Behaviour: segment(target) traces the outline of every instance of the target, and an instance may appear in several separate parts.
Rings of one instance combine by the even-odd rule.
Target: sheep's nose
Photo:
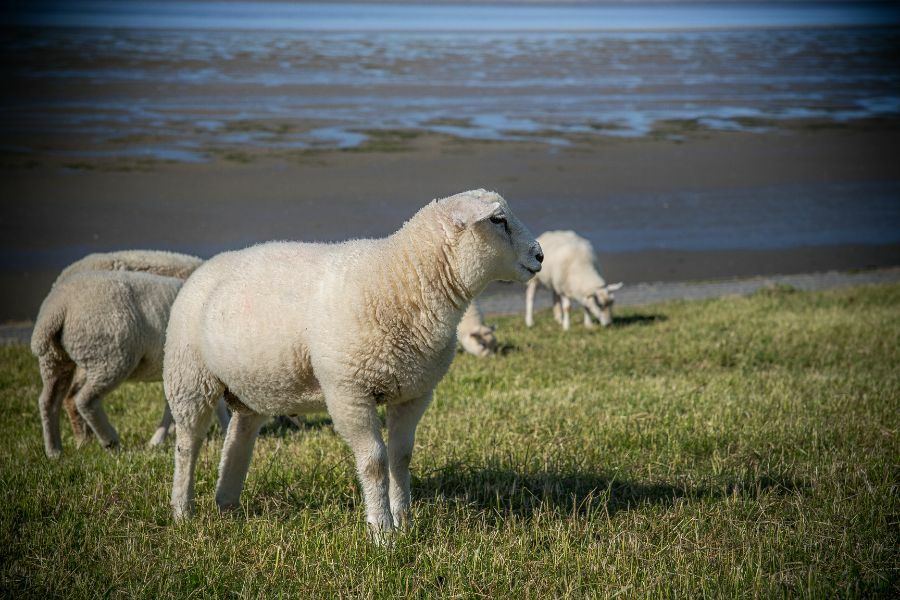
[[[535,256],[536,260],[540,263],[542,263],[544,258],[542,251],[538,250],[537,254]]]

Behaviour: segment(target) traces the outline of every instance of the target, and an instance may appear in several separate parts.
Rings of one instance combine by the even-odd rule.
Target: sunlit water
[[[900,28],[862,26],[897,23],[898,12],[889,5],[860,4],[551,6],[508,7],[260,3],[80,2],[31,4],[28,12],[8,13],[4,21],[36,26],[5,30],[0,38],[8,83],[0,94],[0,126],[6,135],[1,150],[27,153],[41,137],[52,137],[60,154],[135,153],[135,144],[147,154],[179,160],[205,160],[211,148],[255,147],[281,149],[354,146],[366,140],[365,129],[418,128],[467,138],[538,141],[565,146],[575,136],[637,136],[649,134],[662,121],[675,119],[714,129],[762,131],[778,120],[803,118],[841,121],[900,114]]]

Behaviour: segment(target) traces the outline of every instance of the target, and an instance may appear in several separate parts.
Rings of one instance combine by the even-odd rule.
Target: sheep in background
[[[612,323],[613,292],[621,288],[623,283],[607,285],[599,272],[595,253],[590,242],[571,231],[548,231],[537,238],[547,256],[542,271],[528,283],[526,291],[526,325],[530,327],[534,325],[533,312],[534,296],[539,282],[553,293],[553,315],[566,331],[570,329],[569,313],[570,301],[574,299],[581,304],[584,310],[584,326],[593,327],[593,317],[605,327]]]
[[[62,449],[59,422],[59,409],[64,397],[73,389],[73,403],[105,448],[118,446],[118,434],[109,422],[101,404],[102,397],[124,381],[158,381],[162,376],[164,338],[170,310],[183,281],[177,278],[127,271],[87,271],[69,275],[57,281],[42,304],[32,335],[31,349],[38,359],[43,386],[39,401],[45,449],[50,458],[58,456]],[[171,416],[167,409],[160,427],[167,429]],[[219,415],[225,428],[228,417],[223,404]],[[78,385],[73,386],[76,371],[80,372]]]
[[[166,251],[150,250],[124,250],[104,253],[92,253],[71,264],[60,273],[53,285],[73,274],[91,271],[129,271],[144,272],[181,279],[185,279],[204,261],[196,256]],[[76,369],[70,390],[63,403],[78,443],[82,444],[90,437],[91,431],[77,410],[74,400],[75,395],[84,383],[84,374],[80,369]],[[150,445],[157,445],[163,442],[172,423],[171,415],[166,404],[163,419],[156,433],[151,440]]]
[[[215,503],[223,510],[238,506],[258,430],[269,415],[295,414],[328,409],[336,430],[350,446],[355,458],[369,526],[376,541],[384,541],[387,532],[410,524],[410,464],[416,427],[455,354],[456,328],[466,308],[491,280],[527,281],[541,268],[542,249],[498,194],[477,189],[427,204],[390,237],[329,244],[273,242],[215,256],[190,277],[173,306],[166,339],[164,385],[176,422],[176,458],[171,501],[175,518],[185,518],[193,513],[195,466],[216,399],[223,391],[234,412],[223,448]],[[388,444],[384,444],[377,405],[386,405]]]
[[[72,274],[90,271],[124,271],[145,272],[163,276],[174,277],[184,280],[204,262],[196,256],[166,251],[150,250],[125,250],[105,253],[92,253],[66,267],[57,278],[57,282]]]
[[[498,344],[494,334],[495,328],[484,323],[481,311],[476,301],[473,300],[463,315],[457,329],[457,337],[460,344],[465,351],[476,356],[485,357],[496,353]]]

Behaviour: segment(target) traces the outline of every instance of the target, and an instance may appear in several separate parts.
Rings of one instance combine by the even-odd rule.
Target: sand
[[[519,216],[536,232],[566,224],[577,231],[586,221],[603,219],[613,197],[630,194],[664,194],[679,190],[711,190],[789,185],[896,181],[900,141],[896,124],[867,122],[850,126],[833,125],[825,128],[787,127],[766,133],[684,132],[681,141],[649,138],[621,139],[594,136],[561,148],[532,143],[462,141],[432,134],[389,134],[355,151],[285,152],[256,151],[200,164],[84,159],[73,165],[71,160],[43,157],[34,162],[4,161],[4,205],[0,227],[0,282],[5,292],[0,300],[0,321],[32,318],[58,270],[87,252],[131,247],[166,248],[208,255],[270,239],[331,240],[388,234],[427,200],[474,187],[494,188],[508,198]],[[676,281],[865,268],[900,264],[900,244],[861,244],[763,249],[646,250],[602,254],[607,278],[629,282]]]

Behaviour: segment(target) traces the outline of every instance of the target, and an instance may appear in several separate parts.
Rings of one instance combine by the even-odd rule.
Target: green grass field
[[[35,361],[25,346],[0,347],[0,401],[6,412],[0,423],[0,594],[4,597],[383,597],[390,596],[491,597],[771,597],[896,596],[900,591],[900,285],[811,294],[776,288],[747,297],[619,310],[616,327],[586,332],[579,323],[564,335],[545,311],[532,331],[518,318],[496,319],[505,354],[488,360],[459,355],[419,427],[413,467],[415,529],[386,550],[369,544],[350,455],[324,415],[308,417],[306,429],[267,428],[259,440],[243,497],[243,512],[220,517],[212,499],[221,439],[214,430],[198,464],[198,516],[190,523],[172,524],[168,503],[172,471],[172,443],[153,451],[144,448],[162,408],[161,384],[125,385],[105,402],[122,438],[123,450],[108,454],[94,444],[76,451],[65,423],[64,456],[54,463],[43,457],[36,403],[40,385]]]

